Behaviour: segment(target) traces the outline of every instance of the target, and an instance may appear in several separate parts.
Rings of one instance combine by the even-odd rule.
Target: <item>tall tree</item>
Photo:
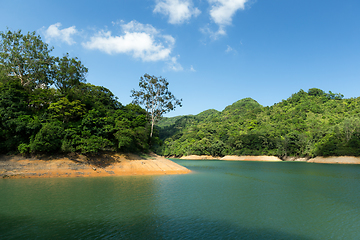
[[[150,119],[151,126],[150,139],[153,134],[153,129],[156,122],[160,119],[163,114],[175,109],[177,105],[178,106],[182,107],[181,103],[182,99],[178,100],[168,89],[169,82],[165,78],[152,76],[146,74],[140,78],[139,83],[140,90],[138,91],[133,89],[131,97],[135,98],[132,103],[144,106],[149,115]]]
[[[6,32],[0,32],[0,66],[9,76],[13,76],[20,79],[21,85],[33,88],[37,87],[42,84],[49,85],[51,84],[51,71],[50,67],[53,63],[53,58],[49,54],[52,50],[52,48],[48,48],[48,45],[41,40],[40,36],[36,36],[35,32],[30,33],[30,32],[25,35],[21,33],[21,29],[13,32],[9,30]]]
[[[79,86],[81,82],[82,83],[86,83],[86,79],[85,77],[88,70],[77,58],[70,58],[68,54],[67,54],[61,58],[56,57],[52,66],[54,84],[59,90],[63,94],[69,93],[69,90]]]

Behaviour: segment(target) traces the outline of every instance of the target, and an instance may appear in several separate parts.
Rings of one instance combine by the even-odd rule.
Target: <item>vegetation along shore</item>
[[[156,154],[180,157],[191,155],[208,155],[219,158],[229,155],[242,156],[275,156],[283,160],[291,158],[303,158],[308,159],[317,157],[340,156],[360,156],[360,97],[345,99],[342,94],[329,92],[327,93],[320,89],[312,88],[307,91],[301,90],[293,94],[289,98],[271,106],[263,106],[251,98],[242,99],[228,106],[222,112],[211,108],[196,115],[188,115],[162,119],[158,125],[159,136],[164,143],[157,148]]]
[[[202,159],[277,161],[292,160],[314,162],[349,163],[357,163],[360,155],[360,97],[347,99],[340,93],[327,92],[313,87],[307,91],[301,90],[293,94],[289,98],[271,106],[262,106],[251,98],[242,99],[228,106],[222,111],[211,109],[195,115],[179,116],[171,118],[162,118],[163,114],[181,106],[181,99],[177,99],[168,89],[169,84],[165,78],[152,76],[147,74],[140,78],[139,85],[140,90],[131,90],[134,101],[127,105],[121,104],[110,90],[101,86],[96,86],[86,82],[87,69],[80,60],[65,54],[62,58],[50,55],[52,48],[42,41],[34,32],[25,34],[20,31],[13,31],[0,32],[0,132],[1,176],[47,177],[52,176],[95,176],[169,173],[185,173],[189,171],[160,156],[194,159],[193,155],[198,155]],[[133,157],[132,153],[153,153],[152,158]],[[25,158],[29,156],[48,156],[45,158]],[[95,164],[104,162],[104,166]],[[82,156],[73,158],[68,156]],[[61,155],[66,157],[54,157]]]
[[[286,159],[282,160],[276,156],[232,156],[230,155],[222,157],[216,157],[209,155],[190,155],[188,156],[184,156],[179,159],[188,160],[213,160],[236,161],[257,161],[276,162],[280,162],[284,161],[291,162],[289,161],[299,162],[318,163],[341,164],[360,164],[360,157],[348,156],[340,156],[318,157],[313,158],[291,157],[287,157]]]

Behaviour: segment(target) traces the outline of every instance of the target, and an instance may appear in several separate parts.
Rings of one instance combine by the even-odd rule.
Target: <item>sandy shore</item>
[[[76,155],[56,156],[51,158],[47,157],[29,158],[16,155],[14,156],[0,156],[0,178],[39,178],[62,177],[85,177],[133,175],[149,175],[172,174],[185,174],[191,172],[190,170],[156,154],[151,154],[143,157],[133,154],[101,154],[96,156],[88,157],[81,155]],[[209,156],[203,156],[192,155],[185,156],[179,159],[194,160],[214,160],[237,161],[259,161],[278,162],[282,160],[274,156],[227,156],[220,158]],[[310,159],[300,158],[289,158],[285,161],[302,161],[310,163],[347,164],[360,164],[360,157],[344,156],[339,157],[318,157]]]
[[[184,156],[179,159],[190,160],[215,160],[238,161],[264,161],[271,162],[290,161],[305,162],[314,163],[318,163],[341,164],[360,164],[360,157],[347,156],[333,157],[317,157],[309,159],[305,158],[288,157],[284,161],[279,158],[275,156],[236,156],[230,155],[222,157],[214,157],[206,155],[190,155],[188,156]]]
[[[225,156],[219,160],[236,161],[266,161],[277,162],[282,161],[282,160],[275,156]]]
[[[217,157],[215,157],[207,155],[189,155],[187,156],[183,156],[179,159],[190,160],[219,160],[219,158]]]
[[[39,158],[28,158],[20,156],[0,156],[0,178],[39,178],[62,177],[86,177],[109,176],[132,175],[150,175],[173,174],[183,174],[188,173],[191,171],[167,159],[154,154],[144,157],[132,154],[100,154],[102,155],[91,157],[81,156],[66,156],[54,157],[53,159]]]
[[[360,164],[360,157],[346,156],[341,156],[337,157],[316,157],[308,160],[307,162],[314,163],[321,163],[340,164]]]
[[[283,161],[277,157],[273,156],[241,156],[229,155],[222,157],[214,157],[206,155],[191,155],[187,156],[184,156],[179,159],[190,160],[217,160],[236,161]]]

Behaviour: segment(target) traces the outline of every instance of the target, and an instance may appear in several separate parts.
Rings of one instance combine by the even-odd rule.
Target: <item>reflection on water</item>
[[[235,162],[213,161],[189,161],[175,160],[180,164],[192,169],[193,173],[184,175],[88,178],[42,179],[0,179],[0,239],[67,239],[71,238],[80,239],[230,239],[238,238],[245,239],[360,239],[360,166],[352,165],[329,165],[298,163]]]

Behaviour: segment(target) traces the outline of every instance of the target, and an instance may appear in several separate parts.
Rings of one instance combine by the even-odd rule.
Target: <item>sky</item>
[[[227,106],[241,99],[249,97],[257,101],[264,106],[270,106],[283,100],[302,89],[306,91],[310,88],[319,88],[327,92],[341,93],[347,98],[360,96],[360,0],[354,0],[159,0],[32,0],[0,0],[1,11],[0,18],[0,31],[13,30],[20,30],[24,33],[36,31],[47,44],[54,47],[52,55],[61,57],[67,53],[72,57],[77,57],[88,69],[87,82],[105,87],[111,90],[121,103],[125,105],[131,103],[131,89],[139,90],[138,83],[141,76],[147,74],[166,78],[169,83],[169,89],[178,99],[182,99],[182,107],[164,115],[168,117],[181,115],[196,114],[208,109],[215,109],[221,111]]]

